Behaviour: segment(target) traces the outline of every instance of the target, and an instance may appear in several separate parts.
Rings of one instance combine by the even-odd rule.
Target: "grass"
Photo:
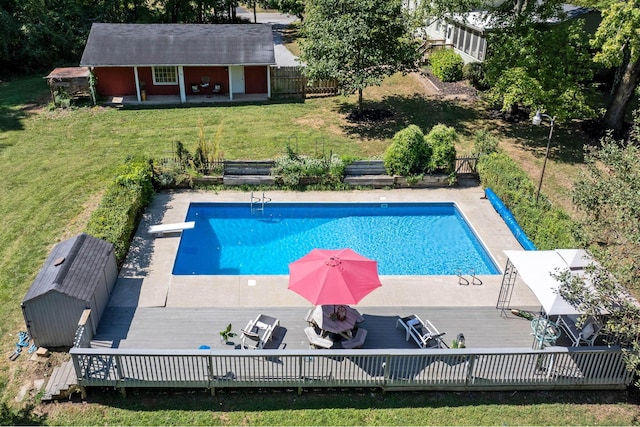
[[[46,422],[56,425],[84,423],[94,425],[278,425],[561,425],[632,425],[638,412],[636,406],[626,402],[627,396],[622,392],[604,396],[593,394],[590,399],[576,392],[518,393],[492,392],[479,393],[429,392],[380,393],[376,390],[344,391],[308,391],[299,396],[294,391],[272,390],[266,392],[244,391],[225,391],[212,397],[203,392],[189,392],[139,391],[124,399],[112,392],[103,393],[99,402],[90,401],[83,405],[67,403],[57,405],[46,412]]]
[[[353,97],[318,97],[302,103],[277,102],[265,104],[183,108],[121,109],[98,107],[49,112],[37,106],[47,103],[48,90],[42,77],[26,78],[0,84],[0,217],[4,221],[0,231],[0,330],[0,345],[7,356],[13,351],[17,332],[25,329],[19,304],[53,245],[82,231],[92,209],[96,206],[116,167],[128,156],[138,154],[160,157],[169,155],[174,141],[181,141],[193,152],[198,142],[198,121],[202,120],[207,140],[217,139],[227,159],[266,159],[284,154],[287,143],[295,144],[301,153],[313,154],[319,151],[380,158],[394,133],[412,122],[427,130],[439,122],[455,127],[460,135],[459,152],[469,152],[474,132],[485,127],[501,137],[502,145],[537,180],[548,130],[487,119],[485,112],[478,104],[424,97],[428,86],[411,76],[392,76],[381,86],[365,90],[365,106],[391,108],[395,117],[383,123],[355,124],[345,121],[345,114],[356,105]],[[43,407],[50,424],[452,424],[630,424],[637,409],[622,397],[614,402],[582,400],[577,393],[574,401],[557,402],[557,395],[516,394],[533,398],[529,402],[516,399],[490,400],[480,393],[471,395],[445,394],[433,401],[428,393],[350,393],[347,400],[339,393],[311,393],[299,398],[291,393],[225,394],[212,398],[182,392],[180,400],[163,392],[123,400],[106,396],[83,405],[68,404]],[[580,162],[579,149],[585,141],[575,128],[559,125],[554,140],[555,149],[548,164],[543,191],[553,191],[552,198],[568,203],[563,191]],[[0,358],[0,386],[3,401],[12,401],[20,387],[43,375],[44,366],[35,367],[24,355],[14,362]]]

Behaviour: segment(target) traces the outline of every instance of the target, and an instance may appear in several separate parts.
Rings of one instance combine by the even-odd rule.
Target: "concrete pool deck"
[[[179,308],[218,307],[222,308],[271,307],[309,307],[310,303],[299,295],[287,289],[288,276],[175,276],[171,273],[180,238],[179,233],[156,237],[148,233],[149,225],[184,222],[190,202],[249,202],[251,193],[239,191],[184,191],[159,192],[143,217],[109,303],[109,307],[156,307]],[[264,194],[275,202],[455,202],[492,256],[497,266],[502,270],[507,260],[503,250],[523,250],[499,215],[484,196],[481,186],[460,186],[452,188],[385,190],[358,190],[339,192],[306,192],[268,191]],[[457,276],[380,276],[383,286],[370,294],[359,303],[357,307],[495,307],[503,274],[478,276],[483,285],[460,285]],[[520,282],[515,286],[510,306],[531,307],[539,306],[539,302],[527,286]]]

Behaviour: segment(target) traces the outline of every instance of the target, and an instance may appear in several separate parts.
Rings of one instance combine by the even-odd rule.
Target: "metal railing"
[[[391,349],[365,350],[177,350],[72,348],[70,352],[80,387],[107,386],[124,389],[128,387],[180,387],[214,389],[228,387],[312,387],[377,387],[388,390],[471,390],[578,389],[623,389],[631,383],[632,375],[627,371],[620,349],[604,347],[585,347],[579,348],[549,347],[542,351],[523,348],[486,349],[411,350]]]

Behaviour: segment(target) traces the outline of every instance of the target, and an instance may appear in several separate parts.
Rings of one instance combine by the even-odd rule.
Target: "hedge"
[[[118,264],[122,264],[127,254],[132,237],[144,211],[151,201],[154,195],[152,167],[148,159],[128,159],[124,165],[118,170],[115,179],[109,186],[99,206],[92,214],[86,228],[86,232],[93,236],[107,241],[113,244]]]
[[[536,187],[523,170],[507,155],[503,153],[493,153],[479,157],[477,168],[483,187],[492,189],[495,193],[511,211],[519,224],[538,249],[545,250],[576,247],[575,224],[571,219],[562,209],[552,206],[548,199],[541,194],[537,204],[535,199]]]

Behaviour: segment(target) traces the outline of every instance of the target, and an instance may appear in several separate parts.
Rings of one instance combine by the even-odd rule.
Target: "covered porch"
[[[207,104],[232,103],[237,103],[264,102],[269,100],[269,96],[266,94],[234,94],[232,100],[228,95],[187,95],[185,102],[181,102],[180,95],[147,95],[146,100],[139,100],[137,96],[133,95],[129,96],[110,96],[106,98],[105,104],[115,106],[129,106],[133,105],[140,106],[166,105],[183,104],[198,104],[202,105]]]

